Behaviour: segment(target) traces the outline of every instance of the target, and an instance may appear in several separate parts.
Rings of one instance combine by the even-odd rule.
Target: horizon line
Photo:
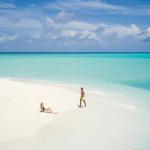
[[[1,53],[150,53],[150,52],[0,52]]]

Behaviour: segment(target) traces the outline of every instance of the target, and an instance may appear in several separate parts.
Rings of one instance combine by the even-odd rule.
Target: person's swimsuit
[[[46,110],[44,106],[43,107],[43,113],[44,111],[45,110]]]
[[[85,97],[81,97],[81,100],[85,100]],[[81,93],[82,95],[82,92]]]
[[[85,97],[81,97],[81,100],[85,100]]]

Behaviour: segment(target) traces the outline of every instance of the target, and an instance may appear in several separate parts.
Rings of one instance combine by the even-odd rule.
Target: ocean
[[[28,82],[36,82],[49,85],[64,87],[75,92],[80,94],[80,87],[84,87],[86,93],[87,105],[88,106],[86,110],[83,109],[64,112],[55,117],[55,121],[52,123],[44,126],[36,136],[31,140],[23,140],[19,141],[19,145],[16,141],[9,144],[12,149],[18,150],[24,145],[28,150],[54,149],[61,149],[66,150],[70,149],[75,150],[77,149],[82,150],[98,149],[109,150],[149,150],[150,146],[149,142],[150,138],[150,99],[149,101],[150,93],[150,53],[0,53],[0,78],[4,78]],[[122,108],[122,113],[119,114],[120,109],[114,111],[113,106],[118,106],[118,108]],[[3,150],[8,148],[7,143],[1,144]],[[104,109],[102,109],[106,103],[110,105]],[[108,112],[109,108],[111,108],[113,112]],[[129,112],[125,110],[129,108]]]
[[[125,85],[132,86],[143,89],[150,90],[150,53],[0,53],[0,78],[19,78],[30,79],[45,80],[54,82],[58,82],[74,84],[87,85],[97,87],[102,84],[105,85],[108,83],[120,84]]]

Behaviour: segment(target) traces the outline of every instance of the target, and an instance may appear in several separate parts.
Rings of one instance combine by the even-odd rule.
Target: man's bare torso
[[[84,97],[85,93],[83,90],[81,93],[81,97]]]

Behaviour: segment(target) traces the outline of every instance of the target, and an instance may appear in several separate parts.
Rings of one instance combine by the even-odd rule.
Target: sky
[[[0,52],[150,52],[150,0],[93,0],[95,1],[87,0],[27,0],[23,1],[19,0],[0,0]]]

